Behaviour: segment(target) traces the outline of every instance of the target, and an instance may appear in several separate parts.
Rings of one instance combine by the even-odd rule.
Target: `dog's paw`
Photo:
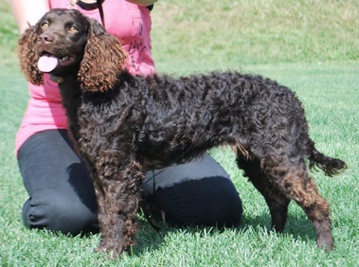
[[[101,239],[100,243],[97,249],[98,252],[102,253],[106,253],[111,258],[117,258],[121,256],[121,255],[124,251],[125,250],[124,245],[122,242],[117,242],[110,239]]]

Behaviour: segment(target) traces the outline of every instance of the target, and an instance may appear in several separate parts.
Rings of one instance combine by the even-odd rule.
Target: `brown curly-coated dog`
[[[186,161],[201,154],[209,148],[220,145],[230,145],[237,156],[237,164],[266,200],[272,217],[272,227],[278,231],[283,231],[286,222],[288,205],[291,199],[302,207],[315,229],[318,246],[331,250],[333,246],[328,203],[318,192],[313,180],[309,177],[306,159],[310,167],[317,166],[330,176],[347,167],[343,161],[325,156],[316,150],[313,142],[308,135],[308,127],[301,104],[293,92],[274,81],[253,75],[245,75],[235,72],[214,72],[207,74],[176,78],[165,75],[155,75],[147,77],[133,76],[125,69],[126,56],[118,40],[107,33],[99,23],[85,17],[75,10],[56,9],[49,12],[33,27],[28,28],[19,41],[19,55],[21,67],[28,80],[35,84],[43,83],[43,72],[48,72],[58,81],[71,132],[81,156],[88,164],[95,187],[99,208],[99,219],[102,235],[99,248],[119,254],[133,245],[137,226],[136,217],[144,171]]]

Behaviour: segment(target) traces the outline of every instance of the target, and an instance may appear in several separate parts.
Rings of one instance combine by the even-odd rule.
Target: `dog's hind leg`
[[[332,250],[334,245],[331,230],[331,222],[329,216],[329,203],[320,195],[314,182],[310,177],[304,160],[298,156],[297,160],[293,157],[289,158],[284,157],[279,162],[273,158],[262,165],[267,171],[268,177],[272,182],[277,184],[279,190],[280,190],[289,198],[295,200],[298,205],[303,208],[309,220],[313,223],[316,234],[316,239],[318,247],[323,248],[325,247],[328,250]]]
[[[244,170],[244,174],[254,186],[263,196],[269,208],[271,216],[272,222],[271,228],[281,233],[284,229],[287,218],[288,204],[289,206],[290,199],[285,196],[277,187],[274,183],[271,182],[261,170],[259,162],[257,159],[249,159],[242,155],[241,152],[237,152],[237,163],[238,167]]]
[[[313,223],[315,230],[316,234],[316,238],[318,247],[322,248],[326,247],[327,250],[332,250],[334,245],[332,235],[332,228],[330,219],[329,214],[329,205],[327,201],[320,195],[314,182],[309,176],[307,172],[302,171],[302,173],[289,173],[284,180],[284,187],[287,191],[290,189],[289,193],[293,199],[297,202],[298,205],[302,207],[310,221]]]

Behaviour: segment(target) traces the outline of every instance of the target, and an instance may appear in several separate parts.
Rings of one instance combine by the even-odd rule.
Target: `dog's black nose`
[[[52,34],[48,33],[44,33],[39,36],[39,41],[43,42],[44,43],[52,43],[54,39],[54,36]]]

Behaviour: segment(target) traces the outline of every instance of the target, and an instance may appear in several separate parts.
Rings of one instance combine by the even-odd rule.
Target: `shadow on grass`
[[[312,224],[303,212],[303,214],[294,214],[289,211],[288,214],[288,218],[283,233],[278,233],[277,232],[278,236],[287,234],[293,237],[293,239],[309,240],[313,240],[315,243],[316,237],[314,229]],[[242,217],[242,222],[239,228],[242,232],[246,232],[250,229],[262,230],[268,233],[275,233],[275,231],[271,229],[271,218],[269,214],[264,214],[256,217],[247,215]]]
[[[168,235],[185,232],[191,234],[199,233],[201,235],[215,235],[225,233],[226,230],[234,231],[240,240],[242,234],[251,233],[261,234],[268,233],[268,241],[274,232],[274,231],[270,230],[271,224],[271,217],[267,214],[262,215],[258,216],[243,215],[240,225],[236,227],[223,228],[211,227],[204,227],[192,226],[177,228],[179,227],[172,227],[159,221],[155,221],[155,225],[160,227],[159,231],[155,230],[145,219],[139,221],[139,231],[137,235],[137,244],[133,248],[132,255],[139,256],[144,253],[159,250],[165,244]],[[286,227],[283,233],[277,233],[278,237],[282,236],[289,235],[291,239],[311,242],[315,243],[316,238],[314,229],[311,223],[304,214],[291,214],[289,211]]]

